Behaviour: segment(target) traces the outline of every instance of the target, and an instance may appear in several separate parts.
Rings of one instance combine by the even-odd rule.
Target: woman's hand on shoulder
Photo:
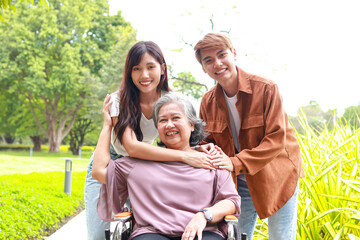
[[[112,103],[110,100],[110,95],[107,95],[105,98],[105,99],[103,103],[103,107],[102,111],[104,123],[104,126],[107,126],[112,127],[112,120],[110,114],[109,108]]]
[[[214,166],[211,164],[210,159],[210,155],[206,154],[202,152],[193,151],[191,152],[183,152],[185,153],[184,160],[185,163],[196,168],[202,168],[206,169],[215,170]]]
[[[198,236],[198,240],[201,240],[202,238],[202,233],[205,227],[206,227],[207,221],[204,216],[202,212],[197,212],[193,217],[186,227],[184,232],[182,235],[182,239],[180,240],[191,240],[195,239],[196,235]]]

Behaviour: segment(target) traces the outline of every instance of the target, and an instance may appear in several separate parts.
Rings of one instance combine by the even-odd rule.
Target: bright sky
[[[291,115],[295,115],[299,107],[309,104],[310,100],[316,100],[324,110],[337,108],[341,115],[344,108],[360,104],[360,16],[359,12],[360,4],[357,0],[271,0],[180,0],[176,1],[166,0],[135,0],[110,0],[110,13],[115,13],[120,10],[125,19],[130,22],[137,31],[138,40],[152,40],[160,46],[164,53],[167,63],[173,65],[175,72],[191,71],[197,80],[211,87],[214,83],[202,70],[195,58],[193,50],[188,44],[194,44],[207,33],[212,31],[210,20],[212,17],[214,26],[214,32],[228,31],[238,54],[238,66],[247,71],[269,77],[279,85],[285,109]],[[182,49],[181,53],[173,49]]]

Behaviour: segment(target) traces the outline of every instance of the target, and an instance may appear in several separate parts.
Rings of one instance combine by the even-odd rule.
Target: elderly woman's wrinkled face
[[[190,123],[184,112],[182,107],[176,103],[169,103],[162,106],[159,111],[157,126],[159,133],[160,140],[169,148],[173,149],[182,150],[189,150],[190,148],[189,140],[191,135],[191,133],[194,129],[194,125]]]

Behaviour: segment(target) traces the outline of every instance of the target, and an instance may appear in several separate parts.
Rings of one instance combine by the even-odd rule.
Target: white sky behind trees
[[[193,50],[189,44],[194,44],[208,32],[228,31],[238,54],[238,65],[246,71],[265,76],[275,81],[279,86],[286,111],[291,115],[295,116],[297,111],[300,106],[308,105],[311,100],[318,102],[324,111],[337,108],[340,116],[345,107],[360,105],[360,2],[356,0],[295,0],[246,0],[183,0],[179,1],[165,0],[110,0],[110,13],[115,13],[120,10],[126,21],[130,22],[137,31],[138,40],[151,40],[157,43],[163,51],[167,62],[173,66],[175,72],[190,71],[195,76],[196,80],[206,84],[210,87],[215,83],[202,70],[200,64],[196,61]],[[209,20],[213,19],[213,28]]]

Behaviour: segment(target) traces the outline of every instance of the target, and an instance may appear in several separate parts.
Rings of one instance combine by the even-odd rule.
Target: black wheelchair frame
[[[105,230],[105,240],[126,240],[129,238],[132,231],[133,222],[132,213],[130,212],[125,212],[115,215],[114,220],[117,221],[114,232],[112,233],[111,234],[110,229]],[[237,226],[236,227],[238,220],[235,216],[231,215],[227,215],[224,219],[227,223],[228,225],[228,229],[227,240],[240,240],[240,237],[238,233]],[[247,240],[247,236],[244,232],[242,235],[241,233],[241,240]]]

